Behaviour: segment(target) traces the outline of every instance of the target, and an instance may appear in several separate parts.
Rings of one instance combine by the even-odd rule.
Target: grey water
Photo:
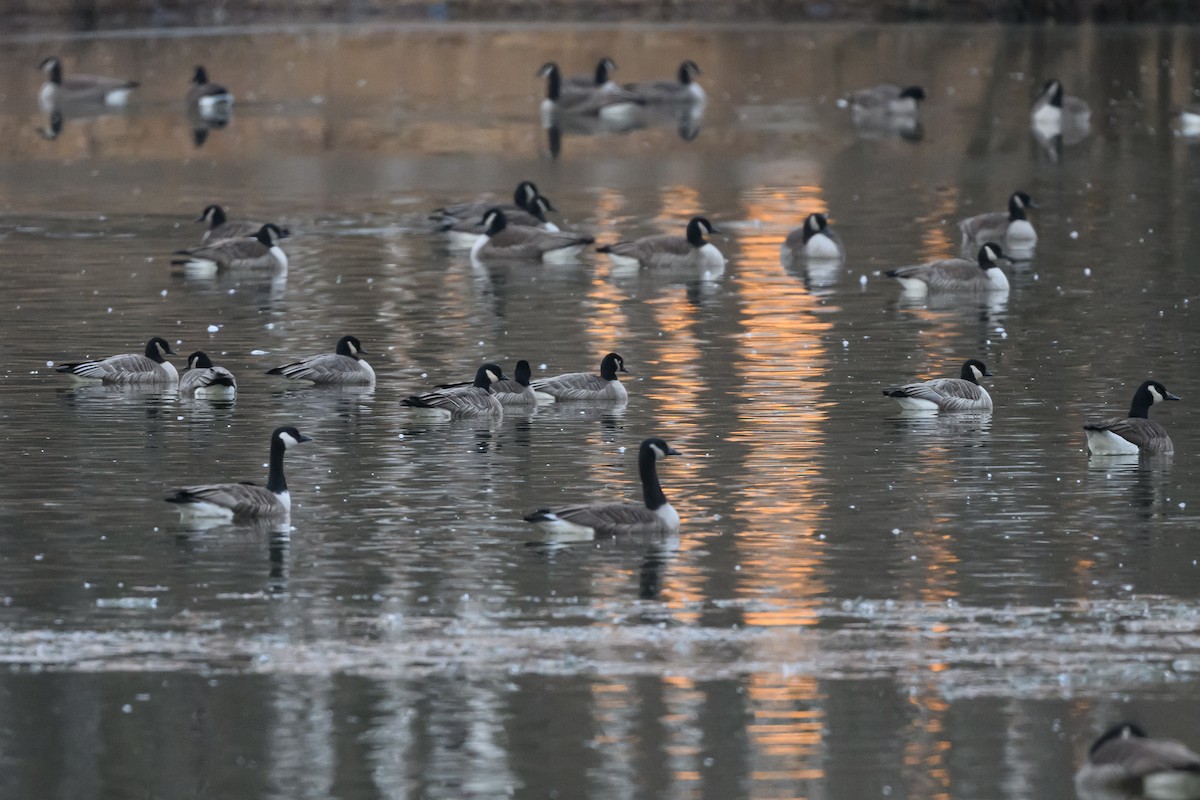
[[[1196,430],[1198,150],[1171,120],[1200,85],[1196,29],[903,26],[592,27],[486,25],[288,28],[5,39],[0,68],[0,661],[0,797],[1061,798],[1094,736],[1124,718],[1195,744],[1200,697],[1200,435]],[[435,206],[485,195],[505,200],[520,179],[533,179],[559,210],[558,223],[607,241],[681,229],[693,213],[710,217],[729,266],[719,277],[618,269],[594,252],[571,264],[475,266],[425,219]],[[413,421],[398,401],[437,383],[468,379],[480,362],[530,360],[536,375],[594,369],[610,349],[626,358],[627,406],[554,405],[489,423]],[[709,100],[700,114],[649,116],[632,129],[542,128],[537,67],[550,59],[579,74],[608,54],[623,81],[670,77],[683,58],[698,62]],[[958,253],[957,218],[1001,208],[1016,188],[1035,197],[1036,254],[1011,266],[1008,297],[912,300],[882,271]],[[521,518],[539,505],[637,497],[636,446],[656,434],[683,452],[661,463],[663,486],[684,521],[676,537],[548,543]],[[315,439],[286,456],[293,506],[290,530],[189,525],[161,498],[170,486],[214,480],[264,480],[269,430],[290,422]],[[136,350],[159,334],[181,355],[203,349],[239,376],[235,403],[72,385],[53,365]],[[215,201],[241,217],[287,224],[288,275],[183,276],[170,267],[171,252],[199,242],[201,209]],[[1176,441],[1174,458],[1088,459],[1083,420],[1120,414],[1147,376],[1184,398],[1152,412]],[[952,375],[973,356],[990,366],[994,414],[906,418],[880,389],[910,379]],[[38,62],[54,53],[71,69],[137,78],[142,85],[125,111],[66,110],[57,122],[37,107]],[[328,391],[265,376],[270,367],[331,348],[343,333],[359,336],[380,379],[374,391]],[[857,128],[838,98],[884,79],[928,88],[918,128]],[[1029,103],[1049,76],[1093,105],[1091,132],[1077,143],[1040,142],[1029,130]],[[783,266],[778,245],[813,210],[827,213],[849,250],[840,266]],[[238,96],[228,125],[196,133],[181,100],[196,63]]]

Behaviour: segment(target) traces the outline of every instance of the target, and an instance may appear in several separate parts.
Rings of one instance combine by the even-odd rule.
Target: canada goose
[[[630,241],[624,241],[597,248],[597,252],[608,254],[615,265],[621,266],[637,264],[642,267],[685,268],[694,268],[705,271],[724,271],[725,259],[716,246],[705,239],[705,234],[719,232],[705,217],[693,217],[687,225],[685,236],[667,234],[653,235]]]
[[[80,103],[93,103],[111,106],[125,106],[132,90],[138,86],[139,82],[102,76],[78,74],[64,77],[61,63],[57,57],[50,56],[41,62],[40,69],[46,73],[47,78],[39,93],[39,104],[42,109],[49,112],[65,104]]]
[[[515,364],[514,377],[510,379],[503,379],[493,382],[491,388],[495,396],[503,406],[518,406],[533,405],[538,403],[538,398],[531,385],[532,371],[528,360],[520,360]]]
[[[1004,241],[1006,247],[1021,249],[1030,249],[1037,244],[1037,235],[1031,223],[1027,220],[1026,209],[1037,208],[1036,204],[1028,194],[1022,191],[1016,191],[1009,197],[1008,212],[990,212],[974,216],[961,220],[958,225],[962,235],[962,246],[967,247],[973,242]]]
[[[188,258],[172,259],[171,265],[181,265],[188,269],[208,271],[216,271],[222,268],[270,268],[278,272],[287,272],[289,259],[276,242],[284,236],[281,228],[271,222],[261,226],[254,235],[209,242],[198,247],[175,251],[177,255],[184,255]]]
[[[1076,97],[1065,95],[1062,83],[1055,78],[1046,81],[1031,110],[1031,119],[1033,127],[1044,136],[1050,137],[1059,134],[1063,135],[1064,139],[1071,138],[1070,133],[1087,129],[1090,122],[1090,108],[1086,102]]]
[[[563,83],[559,69],[554,62],[548,62],[538,71],[537,76],[547,78],[546,96],[542,103],[543,117],[551,117],[556,114],[624,118],[636,112],[645,102],[642,98],[619,87],[581,87]]]
[[[236,380],[232,373],[223,367],[215,366],[207,354],[201,351],[196,351],[189,356],[187,368],[179,380],[179,391],[182,396],[206,399],[232,399],[236,394]]]
[[[268,481],[265,487],[249,483],[223,483],[177,487],[165,498],[167,502],[179,504],[181,515],[185,517],[274,519],[285,522],[290,516],[291,501],[283,470],[284,453],[287,449],[300,443],[312,441],[311,437],[302,434],[293,426],[281,426],[272,431]]]
[[[980,248],[977,261],[961,258],[949,258],[923,264],[907,266],[886,271],[885,275],[898,279],[905,291],[917,294],[932,292],[979,292],[1006,291],[1010,288],[1007,278],[996,261],[1007,258],[999,246],[989,241]]]
[[[602,57],[598,62],[593,74],[581,76],[568,76],[561,78],[565,86],[587,90],[599,89],[610,90],[620,89],[611,79],[611,74],[617,70],[617,64],[609,57]]]
[[[680,454],[660,438],[647,438],[639,446],[638,463],[643,492],[643,503],[602,503],[550,509],[546,508],[538,509],[523,519],[535,523],[557,538],[583,540],[590,539],[597,535],[672,533],[678,529],[680,522],[679,514],[667,501],[657,476],[656,459]]]
[[[918,103],[927,98],[923,87],[915,85],[902,88],[892,84],[882,84],[857,91],[850,96],[851,109],[855,115],[870,116],[914,116],[918,110]]]
[[[501,375],[501,369],[495,364],[485,364],[478,368],[473,384],[465,386],[454,386],[408,397],[402,401],[402,405],[411,408],[416,415],[445,420],[486,416],[498,416],[503,414],[503,407],[499,399],[492,393],[491,386]]]
[[[264,227],[262,223],[247,221],[229,221],[222,206],[214,204],[207,206],[195,222],[208,222],[208,227],[201,238],[200,243],[207,244],[240,237],[254,236]],[[286,227],[279,226],[279,239],[289,238],[290,232]]]
[[[570,373],[533,380],[531,384],[540,402],[567,401],[573,400],[626,402],[628,398],[627,391],[618,378],[618,372],[626,372],[623,358],[617,353],[609,353],[601,360],[600,375],[583,372]]]
[[[1200,755],[1177,740],[1148,738],[1140,726],[1127,722],[1110,728],[1091,747],[1086,760],[1075,776],[1075,785],[1081,797],[1135,797],[1150,800],[1197,800],[1200,796]]]
[[[307,380],[317,385],[344,386],[374,386],[376,379],[374,369],[359,356],[366,353],[357,337],[346,335],[338,341],[335,352],[313,355],[298,361],[271,369],[266,373],[272,375],[282,375],[290,379]]]
[[[428,217],[445,225],[452,225],[459,222],[478,222],[491,208],[499,208],[515,220],[518,212],[527,213],[534,200],[540,194],[537,186],[532,181],[521,181],[515,188],[512,204],[504,204],[491,201],[476,201],[456,203],[435,209]],[[535,222],[521,224],[538,224]]]
[[[626,84],[624,88],[640,97],[648,104],[702,103],[706,100],[705,91],[695,79],[696,75],[702,74],[700,69],[694,61],[686,60],[679,65],[677,81],[658,80]]]
[[[178,384],[179,376],[175,366],[165,359],[165,355],[175,355],[167,341],[160,337],[154,337],[147,341],[144,354],[120,354],[103,359],[61,364],[56,367],[56,371],[70,374],[78,380],[96,380],[109,385],[144,386],[163,384]]]
[[[188,106],[194,106],[198,108],[202,116],[213,116],[226,114],[233,102],[233,95],[223,86],[209,82],[206,70],[203,66],[196,66],[193,75],[192,84],[186,96],[186,102]]]
[[[1152,405],[1165,401],[1177,401],[1182,399],[1170,393],[1160,382],[1150,380],[1143,383],[1134,394],[1129,413],[1125,418],[1115,417],[1096,422],[1088,423],[1083,426],[1087,437],[1087,447],[1092,455],[1130,455],[1139,453],[1153,455],[1173,453],[1173,444],[1163,425],[1148,419],[1148,411]]]
[[[539,194],[535,196],[526,209],[515,209],[511,211],[504,210],[507,225],[530,227],[552,232],[559,232],[558,226],[546,219],[546,212],[555,210],[549,199]],[[444,225],[442,229],[447,231],[452,243],[467,247],[473,246],[481,234],[485,233],[486,227],[480,217]]]
[[[586,245],[594,243],[594,237],[575,233],[552,231],[526,226],[509,226],[504,212],[498,208],[491,208],[483,217],[484,232],[478,236],[471,250],[472,262],[515,260],[534,261],[546,259],[568,260],[578,255]]]
[[[979,378],[993,375],[982,361],[971,359],[963,364],[959,378],[941,378],[884,389],[883,395],[894,398],[906,410],[953,412],[961,411],[990,412],[993,408],[992,399],[984,387],[979,384]]]
[[[802,227],[792,231],[787,237],[784,244],[785,250],[793,255],[818,260],[845,259],[845,249],[839,236],[829,227],[825,215],[820,213],[813,213],[808,215]]]

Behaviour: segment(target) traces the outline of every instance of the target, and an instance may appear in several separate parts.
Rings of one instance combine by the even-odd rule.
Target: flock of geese
[[[430,217],[454,244],[469,248],[472,263],[570,261],[597,242],[588,234],[560,230],[546,215],[557,210],[531,181],[518,184],[509,203],[471,201],[438,207]],[[520,360],[510,378],[494,363],[481,364],[472,381],[439,386],[401,400],[412,415],[441,420],[502,415],[505,407],[576,401],[624,403],[629,395],[618,377],[627,369],[619,353],[606,354],[597,373],[582,371],[534,379],[528,361]],[[1027,212],[1038,207],[1026,192],[1014,191],[1006,208],[960,221],[961,256],[887,270],[906,293],[975,295],[1008,292],[1009,284],[1001,263],[1031,256],[1038,238]],[[547,82],[541,110],[546,125],[566,125],[572,120],[625,120],[652,106],[693,109],[707,102],[697,63],[683,61],[674,80],[618,84],[611,79],[617,64],[603,57],[591,75],[563,76],[555,62],[547,63],[536,73]],[[1200,797],[1200,756],[1176,741],[1149,739],[1138,726],[1126,722],[1108,731],[1095,743],[1076,779],[1081,790],[1118,786],[1144,792],[1149,796]],[[677,531],[681,518],[665,497],[657,473],[657,460],[679,453],[661,438],[646,438],[638,448],[638,468],[643,490],[643,503],[602,503],[538,509],[524,518],[567,540],[590,539],[599,534],[661,533]],[[147,340],[144,352],[58,365],[57,369],[78,379],[122,386],[176,386],[184,397],[231,401],[238,394],[236,377],[201,350],[190,354],[182,377],[166,356],[176,355],[164,338]],[[288,521],[291,504],[282,462],[288,448],[312,440],[291,425],[272,431],[267,484],[217,483],[174,488],[166,498],[189,516]],[[207,225],[198,245],[177,251],[172,263],[189,271],[268,270],[274,275],[287,274],[288,258],[280,244],[290,233],[284,225],[229,220],[222,206],[212,204],[197,219]],[[704,279],[722,274],[727,260],[707,237],[718,231],[705,216],[691,218],[681,234],[660,234],[595,246],[618,267],[693,270]],[[1150,379],[1137,388],[1128,414],[1084,425],[1089,450],[1093,454],[1170,454],[1174,448],[1164,428],[1147,417],[1153,404],[1180,399]],[[992,375],[982,360],[969,359],[958,376],[919,381],[882,390],[908,412],[991,412],[994,403],[980,381]],[[271,369],[267,374],[328,386],[375,386],[376,376],[357,337],[341,336],[332,352],[315,354]],[[51,56],[40,64],[47,77],[39,95],[40,106],[53,114],[74,104],[123,105],[138,82],[94,75],[66,74],[59,59]],[[926,95],[922,87],[886,84],[855,92],[844,100],[858,125],[911,131]],[[1086,134],[1091,113],[1085,101],[1066,95],[1059,80],[1048,80],[1030,111],[1031,128],[1040,136],[1072,140]],[[811,213],[781,244],[783,263],[844,261],[846,249],[823,213]],[[196,113],[209,119],[227,119],[234,96],[222,86],[210,82],[205,68],[196,66],[186,100]],[[1191,794],[1168,794],[1186,784]]]

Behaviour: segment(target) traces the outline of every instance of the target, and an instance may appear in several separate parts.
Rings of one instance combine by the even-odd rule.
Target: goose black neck
[[[606,59],[603,59],[598,62],[594,75],[594,81],[596,86],[602,86],[606,84],[608,80],[608,68]]]
[[[1148,413],[1150,408],[1154,402],[1152,397],[1148,391],[1140,389],[1135,394],[1128,415],[1131,418],[1148,418]]]
[[[646,507],[651,510],[656,510],[667,503],[657,475],[656,462],[657,458],[653,449],[649,447],[642,447],[639,452],[639,473],[642,484],[644,500]]]
[[[602,361],[601,368],[601,377],[608,381],[613,381],[618,380],[618,364],[616,359],[607,357]]]
[[[484,389],[486,390],[490,388],[492,382],[486,367],[481,367],[477,372],[473,382],[473,387]]]
[[[1025,208],[1022,202],[1014,195],[1009,202],[1009,207],[1010,221],[1025,220],[1026,218]]]
[[[707,243],[704,237],[704,231],[700,223],[693,221],[687,226],[687,240],[693,247],[698,248],[703,246]]]
[[[335,350],[336,354],[349,357],[359,361],[359,356],[357,350],[352,348],[352,343],[349,337],[343,337],[338,343]]]
[[[287,448],[283,441],[277,436],[273,436],[271,443],[271,449],[269,465],[269,473],[267,485],[268,490],[275,494],[279,494],[287,491],[287,487],[283,467],[284,454]]]
[[[560,96],[561,88],[561,76],[557,67],[552,67],[547,73],[547,92],[546,97],[552,101],[557,102]]]
[[[1052,87],[1049,98],[1049,102],[1051,106],[1061,109],[1063,104],[1063,96],[1064,92],[1061,84],[1057,84]]]
[[[207,73],[203,66],[198,66],[195,70],[193,80],[193,84],[202,85],[208,83]]]
[[[680,82],[685,85],[690,84],[692,80],[689,66],[686,61],[680,65],[679,69],[678,78]]]
[[[56,85],[61,85],[62,81],[62,68],[59,62],[55,61],[51,66],[49,71],[48,78],[49,82]]]
[[[978,380],[974,371],[969,363],[965,363],[961,369],[960,378],[971,383],[978,385]]]
[[[515,370],[515,379],[518,384],[522,386],[529,386],[530,384],[532,373],[530,365],[526,361],[522,360],[517,363]]]
[[[227,220],[226,214],[221,206],[213,206],[212,211],[210,227],[216,227],[224,224]]]

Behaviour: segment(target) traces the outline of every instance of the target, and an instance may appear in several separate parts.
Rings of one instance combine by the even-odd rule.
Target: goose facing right
[[[531,384],[540,402],[573,401],[626,402],[629,394],[617,376],[619,372],[628,372],[625,367],[623,358],[617,353],[609,353],[601,360],[600,375],[584,372],[569,373],[533,380]]]
[[[611,79],[611,74],[617,70],[617,64],[609,57],[603,57],[598,61],[593,74],[580,76],[581,75],[566,76],[562,78],[564,85],[571,87],[576,87],[583,90],[604,89],[610,90],[619,88]]]
[[[1037,233],[1027,218],[1026,209],[1037,209],[1036,204],[1028,194],[1022,191],[1017,191],[1010,195],[1007,212],[990,212],[963,219],[958,224],[962,237],[962,245],[967,248],[972,242],[1003,241],[1006,247],[1019,248],[1033,248],[1037,242]]]
[[[272,222],[261,226],[253,236],[245,236],[215,241],[193,248],[176,251],[176,255],[186,256],[184,258],[172,259],[171,264],[190,270],[205,272],[215,272],[223,268],[238,269],[270,268],[277,273],[285,273],[288,268],[288,258],[276,242],[283,237],[283,230]]]
[[[440,223],[439,227],[447,227],[462,222],[477,223],[483,215],[493,208],[499,208],[515,221],[523,213],[528,213],[533,201],[540,193],[536,184],[528,180],[519,182],[514,191],[512,203],[505,204],[486,200],[454,203],[434,209],[429,216],[430,219]],[[522,224],[536,224],[536,222],[520,223]]]
[[[351,335],[345,335],[338,341],[335,352],[314,355],[270,370],[266,374],[283,376],[290,379],[311,381],[314,385],[335,386],[375,386],[376,377],[373,368],[360,355],[366,353],[358,339]]]
[[[999,246],[992,241],[981,246],[976,262],[963,258],[952,258],[887,270],[884,274],[898,280],[905,291],[914,294],[924,294],[930,292],[977,292],[1007,292],[1009,288],[1008,279],[997,262],[1007,257]]]
[[[207,117],[227,115],[234,98],[231,92],[224,86],[210,82],[205,67],[197,65],[194,70],[191,85],[186,96],[186,104],[197,108],[202,117]]]
[[[643,503],[602,503],[554,508],[540,508],[525,517],[526,522],[534,523],[559,540],[589,540],[598,535],[643,534],[663,534],[676,532],[680,523],[679,515],[666,499],[657,474],[656,459],[681,454],[660,438],[648,438],[641,442],[638,453],[638,464],[643,493]]]
[[[856,91],[851,96],[849,100],[853,113],[857,116],[912,116],[917,114],[919,102],[926,99],[926,94],[923,88],[917,85],[902,87],[892,84],[881,84],[876,86]]]
[[[107,358],[73,363],[64,363],[57,366],[56,371],[71,374],[76,380],[87,381],[95,380],[110,385],[139,386],[176,385],[179,380],[178,371],[164,356],[176,354],[165,339],[156,336],[148,340],[143,354],[130,353],[111,356]]]
[[[503,406],[491,389],[493,383],[501,378],[501,370],[499,366],[489,363],[479,367],[473,383],[465,386],[450,386],[404,399],[402,405],[411,409],[415,415],[443,420],[495,416],[503,415]]]
[[[558,114],[624,119],[635,113],[640,107],[645,105],[645,100],[633,93],[616,86],[584,87],[564,82],[556,62],[547,62],[537,71],[537,76],[546,78],[546,94],[541,107],[544,120]]]
[[[688,222],[684,236],[668,234],[658,234],[598,247],[597,252],[608,254],[615,266],[636,265],[649,268],[693,268],[703,272],[718,273],[724,270],[725,258],[717,248],[704,237],[718,231],[705,217],[696,216]]]
[[[180,378],[179,385],[180,394],[185,397],[193,397],[203,399],[231,399],[236,396],[237,389],[235,377],[227,368],[214,365],[209,356],[202,351],[196,351],[188,357],[187,368]]]
[[[536,228],[550,232],[560,232],[558,226],[547,219],[546,212],[556,211],[549,199],[539,193],[523,208],[518,208],[511,211],[504,210],[506,225]],[[471,247],[477,242],[480,235],[486,233],[486,227],[481,217],[456,222],[444,221],[439,227],[447,232],[451,242],[458,246]]]
[[[1088,450],[1093,455],[1131,455],[1135,454],[1164,455],[1173,453],[1173,443],[1162,425],[1148,418],[1148,412],[1151,406],[1163,401],[1177,401],[1181,398],[1172,394],[1158,381],[1148,380],[1143,383],[1134,394],[1128,417],[1114,417],[1084,425]]]
[[[896,400],[903,409],[911,411],[955,412],[965,411],[976,412],[990,412],[993,408],[993,402],[987,391],[979,382],[980,378],[993,375],[981,360],[971,359],[963,364],[959,378],[941,378],[884,389],[883,394]]]
[[[209,204],[194,222],[204,222],[209,225],[201,237],[200,244],[213,244],[223,240],[243,237],[254,236],[262,229],[263,223],[248,221],[232,221],[228,219],[225,209],[221,206],[216,204]],[[291,232],[285,227],[279,226],[280,233],[279,238],[288,238]]]
[[[122,106],[126,104],[133,89],[139,86],[139,82],[103,76],[78,74],[65,76],[59,58],[52,56],[41,61],[40,68],[47,75],[39,94],[39,104],[42,109],[49,112],[64,105],[77,104],[99,104],[111,106]]]
[[[1110,728],[1091,746],[1086,760],[1075,776],[1076,789],[1082,798],[1135,797],[1150,800],[1197,800],[1200,796],[1200,755],[1177,740],[1148,738],[1143,729],[1134,723],[1126,722]]]
[[[694,78],[702,72],[693,60],[685,60],[679,66],[676,81],[657,80],[626,84],[624,88],[642,98],[648,104],[666,104],[703,103],[706,99],[706,92]]]
[[[176,488],[165,498],[167,502],[180,505],[181,515],[185,517],[228,519],[265,519],[286,522],[290,517],[291,500],[284,474],[283,461],[286,450],[300,443],[312,441],[311,437],[302,434],[293,426],[282,426],[275,429],[271,436],[268,482],[265,487],[249,483],[223,483],[192,485]]]

